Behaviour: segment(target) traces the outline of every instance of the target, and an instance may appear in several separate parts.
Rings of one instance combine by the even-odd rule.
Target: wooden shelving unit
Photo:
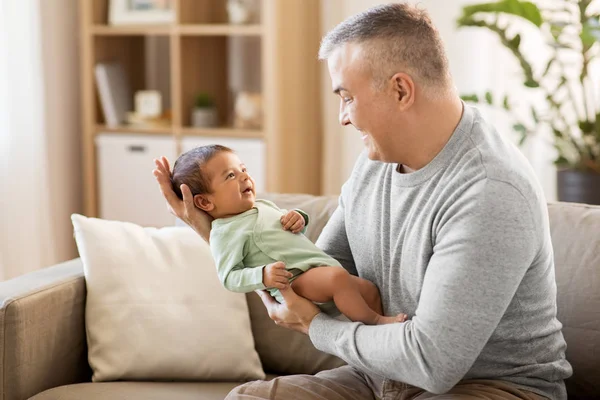
[[[170,137],[178,144],[186,137],[230,138],[262,139],[266,147],[266,187],[268,191],[319,193],[321,172],[320,67],[316,59],[320,36],[319,0],[260,0],[260,22],[249,25],[229,25],[227,19],[226,0],[173,0],[177,22],[167,25],[112,26],[108,24],[109,0],[80,0],[82,92],[82,140],[85,210],[88,216],[98,216],[98,192],[95,139],[97,134],[132,135],[148,135]],[[101,109],[94,77],[94,67],[97,62],[118,61],[125,67],[133,92],[147,88],[145,58],[147,37],[167,37],[170,75],[168,79],[172,121],[170,126],[151,128],[138,128],[133,126],[107,127]],[[264,117],[262,129],[237,129],[231,126],[231,114],[234,95],[229,87],[228,64],[229,58],[228,45],[235,36],[258,42],[257,46],[260,50],[260,89],[263,100]],[[206,92],[214,97],[219,113],[219,128],[195,128],[191,126],[191,112],[194,97],[200,92]]]

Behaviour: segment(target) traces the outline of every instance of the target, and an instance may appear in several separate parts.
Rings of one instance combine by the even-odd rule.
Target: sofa
[[[0,400],[142,399],[203,400],[223,399],[239,382],[91,382],[91,370],[87,361],[86,333],[84,321],[86,294],[85,280],[80,259],[70,261],[0,283]],[[568,203],[553,203],[548,205],[555,256],[559,319],[564,325],[563,332],[568,345],[567,358],[574,367],[574,375],[566,381],[570,399],[600,399],[600,207]],[[255,293],[248,293],[247,299],[255,345],[268,379],[280,375],[299,373],[311,374],[345,364],[339,358],[317,351],[306,336],[277,326],[271,321],[261,301]],[[263,195],[283,208],[300,208],[310,213],[311,221],[306,235],[315,241],[337,204],[336,197],[301,195]]]

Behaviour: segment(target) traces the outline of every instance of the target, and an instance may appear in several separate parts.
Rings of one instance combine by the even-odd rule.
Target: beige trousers
[[[315,375],[294,375],[279,377],[269,381],[257,381],[246,383],[232,390],[225,400],[257,400],[261,399],[278,400],[423,400],[433,399],[437,400],[476,399],[501,400],[541,400],[545,398],[536,394],[519,389],[512,385],[503,381],[485,380],[463,380],[447,393],[440,395],[431,394],[415,387],[386,379],[373,378],[349,366],[344,366],[335,369],[321,372]]]

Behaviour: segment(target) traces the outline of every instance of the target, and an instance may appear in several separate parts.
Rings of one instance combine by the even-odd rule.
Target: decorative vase
[[[582,203],[600,205],[600,174],[597,174],[570,169],[562,169],[557,171],[557,178],[558,200],[560,201]]]
[[[192,127],[217,127],[217,111],[215,107],[209,108],[199,108],[197,107],[192,110]]]

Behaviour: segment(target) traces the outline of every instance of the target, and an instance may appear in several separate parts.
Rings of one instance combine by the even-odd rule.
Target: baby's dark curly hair
[[[195,148],[181,155],[176,161],[174,165],[171,180],[172,187],[177,196],[181,199],[183,198],[180,186],[185,183],[190,188],[192,195],[203,194],[207,194],[211,193],[210,177],[203,170],[206,164],[216,155],[222,152],[235,152],[226,146],[218,145],[208,145]]]

